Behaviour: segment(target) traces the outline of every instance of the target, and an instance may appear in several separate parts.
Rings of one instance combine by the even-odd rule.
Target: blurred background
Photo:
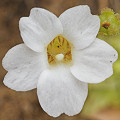
[[[89,85],[89,94],[87,100],[81,113],[75,116],[71,117],[64,115],[64,114],[57,118],[54,118],[47,115],[42,109],[39,104],[36,93],[36,89],[31,91],[25,92],[17,92],[12,90],[8,88],[3,85],[3,79],[6,73],[7,73],[3,68],[1,63],[4,56],[9,49],[16,45],[23,42],[20,36],[19,31],[18,25],[20,17],[27,16],[29,16],[30,9],[34,7],[41,7],[46,9],[52,12],[58,16],[67,9],[74,6],[79,5],[89,5],[91,9],[92,14],[96,14],[99,15],[101,10],[102,9],[106,7],[112,8],[114,11],[119,13],[120,9],[120,0],[0,0],[0,120],[120,120],[120,61],[118,60],[114,65],[114,75],[102,83]],[[112,39],[105,39],[105,41],[112,45],[115,49],[119,48],[118,51],[119,53],[120,45],[120,35],[118,35],[116,39],[118,40],[114,40],[114,36]]]

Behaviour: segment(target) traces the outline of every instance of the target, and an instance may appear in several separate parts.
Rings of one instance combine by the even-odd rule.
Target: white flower
[[[21,44],[14,47],[8,51],[3,60],[3,66],[8,72],[3,81],[5,85],[14,90],[19,91],[27,91],[32,89],[37,88],[37,93],[39,100],[42,107],[49,115],[56,117],[63,113],[64,113],[70,116],[77,114],[81,111],[87,96],[88,92],[88,88],[87,83],[98,83],[103,81],[109,77],[113,74],[113,70],[112,65],[117,59],[117,52],[109,45],[105,42],[101,40],[96,38],[100,26],[100,22],[99,17],[91,14],[89,7],[84,5],[71,8],[62,13],[59,18],[50,12],[44,9],[40,8],[33,8],[30,13],[30,17],[24,17],[20,19],[19,25],[22,38],[25,44]]]

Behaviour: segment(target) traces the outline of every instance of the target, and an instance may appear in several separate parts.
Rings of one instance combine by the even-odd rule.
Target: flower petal
[[[48,11],[44,9],[40,8],[33,8],[32,10],[31,8],[30,16],[28,17],[22,17],[19,22],[19,26],[22,38],[23,38],[23,40],[28,47],[37,52],[39,52],[43,51],[44,47],[48,45],[46,44],[50,44],[48,43],[53,40],[57,35],[62,33],[63,31],[62,25],[60,21],[55,15]]]
[[[44,110],[45,111],[51,116],[56,117],[63,113],[64,113],[70,116],[77,114],[80,112],[83,106],[87,96],[88,91],[88,87],[86,83],[81,82],[78,80],[71,74],[69,69],[62,66],[60,66],[52,69],[48,69],[41,73],[40,79],[39,79],[37,88],[37,92],[39,100],[39,101],[41,105]]]
[[[117,60],[118,56],[118,55],[115,49],[114,49],[108,44],[102,40],[98,39],[96,39],[94,43],[92,45],[85,49],[77,51],[75,51],[73,55],[73,59],[74,63],[72,67],[70,68],[73,75],[78,79],[84,82],[91,83],[98,83],[103,81],[107,78],[111,76],[113,73],[113,71],[112,64]]]
[[[59,16],[61,17],[59,17],[62,23],[63,27],[63,36],[68,40],[72,42],[76,49],[82,49],[89,46],[95,39],[98,32],[99,31],[100,23],[99,17],[91,14],[90,11],[89,7],[86,5],[79,5],[81,6],[74,7],[67,10],[62,14]]]
[[[9,50],[8,52],[3,59],[2,63],[4,68],[8,71],[8,72],[5,77],[3,83],[10,88],[15,90],[18,91],[25,91],[33,89],[37,87],[37,82],[41,72],[46,68],[47,64],[47,62],[45,54],[41,53],[40,54],[33,51],[23,44],[19,44],[21,45],[18,45]]]

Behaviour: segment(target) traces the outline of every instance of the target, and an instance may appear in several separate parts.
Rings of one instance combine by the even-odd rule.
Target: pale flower
[[[88,93],[88,83],[98,83],[103,81],[109,77],[113,74],[113,70],[112,65],[117,59],[117,52],[108,44],[102,40],[96,38],[100,26],[100,22],[99,17],[91,14],[89,7],[85,5],[84,6],[80,6],[74,7],[67,10],[58,17],[46,10],[41,8],[33,8],[30,13],[30,16],[21,18],[19,23],[20,31],[24,44],[20,44],[14,47],[8,51],[3,60],[3,66],[8,72],[3,81],[5,85],[14,90],[19,91],[27,91],[32,89],[37,88],[37,92],[38,98],[42,108],[46,112],[51,116],[56,117],[63,113],[64,113],[70,116],[77,114],[82,110],[85,101]]]

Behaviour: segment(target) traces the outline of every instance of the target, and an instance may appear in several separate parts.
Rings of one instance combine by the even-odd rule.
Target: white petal
[[[67,10],[62,14],[59,16],[61,17],[59,17],[62,23],[63,27],[63,36],[68,40],[72,42],[76,49],[82,49],[89,46],[95,39],[98,32],[99,31],[100,23],[99,17],[91,14],[90,11],[89,7],[86,5],[79,5],[81,6],[74,7]]]
[[[31,8],[30,16],[28,17],[22,17],[19,22],[19,26],[22,38],[23,38],[23,40],[27,46],[31,48],[33,50],[37,52],[39,52],[43,51],[44,47],[46,47],[49,43],[51,41],[59,34],[61,34],[63,31],[63,29],[60,21],[55,15],[48,11],[44,9],[40,8],[33,8],[32,10]]]
[[[23,44],[19,44],[21,45],[18,45],[9,50],[8,52],[3,59],[2,63],[4,68],[8,71],[8,72],[5,77],[3,83],[10,88],[15,90],[18,91],[25,91],[33,89],[37,87],[37,82],[41,72],[46,68],[47,64],[47,56],[46,58],[45,53],[40,53],[40,54],[33,51]]]
[[[44,70],[46,71],[42,72],[40,78],[38,82],[37,91],[38,96],[39,100],[40,103],[45,112],[46,112],[51,116],[56,117],[63,113],[68,114],[66,115],[72,116],[79,113],[81,110],[83,106],[87,96],[88,91],[88,87],[86,83],[81,82],[78,80],[71,74],[69,69],[62,66],[61,67],[57,67],[52,69]]]
[[[73,65],[71,68],[71,71],[74,76],[80,80],[84,82],[91,83],[98,83],[103,81],[107,78],[111,76],[113,73],[113,71],[112,64],[117,60],[118,56],[118,55],[115,49],[111,48],[113,47],[111,46],[102,40],[98,39],[96,39],[94,43],[92,45],[85,49],[77,51],[74,52],[73,57],[74,64]]]

